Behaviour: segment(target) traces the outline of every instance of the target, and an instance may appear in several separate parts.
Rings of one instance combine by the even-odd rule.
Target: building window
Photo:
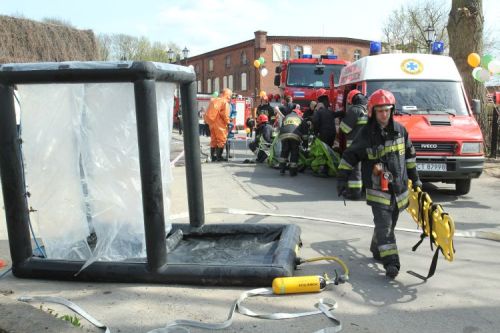
[[[298,59],[299,57],[300,59],[303,53],[303,49],[302,46],[295,46],[294,51],[294,57]]]
[[[228,87],[227,76],[223,76],[223,89],[229,88]]]
[[[290,58],[290,47],[287,45],[282,45],[282,59],[285,60],[289,60]]]
[[[229,75],[228,78],[228,88],[232,90],[233,90],[233,75]]]
[[[202,82],[203,81],[199,80],[197,82],[197,92],[200,93],[202,92]]]
[[[200,69],[200,68],[199,64],[196,64],[195,67],[195,72],[198,73],[199,73]]]
[[[361,50],[357,49],[354,52],[354,61],[356,61],[360,59],[361,57]]]
[[[209,93],[209,95],[212,91],[212,86],[211,82],[212,83],[210,78],[208,79],[207,80],[207,93]]]
[[[247,89],[247,74],[245,73],[241,73],[241,84],[240,86],[242,91],[246,91]]]
[[[247,56],[245,51],[242,51],[240,56],[241,62],[241,64],[245,65],[249,63],[248,62]]]
[[[227,55],[225,58],[225,67],[228,68],[231,66],[231,59],[230,55]]]
[[[329,55],[334,55],[334,49],[330,47],[328,47],[326,51],[326,54]]]
[[[219,79],[217,76],[214,80],[214,85],[213,83],[214,89],[213,87],[214,91],[215,93],[215,91],[219,92],[220,90]]]
[[[208,63],[208,71],[211,72],[214,70],[214,60],[212,59],[210,59]]]

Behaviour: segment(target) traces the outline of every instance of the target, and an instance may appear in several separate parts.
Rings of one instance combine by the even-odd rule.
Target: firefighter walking
[[[375,227],[370,248],[374,258],[382,261],[388,277],[394,278],[399,274],[400,263],[394,230],[399,216],[399,212],[406,208],[408,204],[408,177],[412,180],[415,188],[421,186],[416,167],[416,157],[415,150],[404,126],[393,120],[396,101],[391,92],[379,89],[370,96],[368,103],[368,123],[360,131],[352,143],[343,154],[339,167],[339,173],[337,183],[337,190],[339,195],[343,195],[347,189],[347,183],[350,175],[357,163],[361,162],[362,177],[366,190],[366,203],[372,207]]]
[[[339,127],[341,132],[345,135],[347,148],[353,143],[354,138],[363,126],[367,124],[368,120],[366,107],[367,101],[366,97],[358,90],[354,89],[349,92],[347,96],[347,108],[346,113],[341,122]],[[346,197],[352,200],[360,199],[362,192],[361,163],[357,163],[349,176],[347,187]]]

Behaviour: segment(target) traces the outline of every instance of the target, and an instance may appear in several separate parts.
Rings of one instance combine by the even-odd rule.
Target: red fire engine
[[[276,74],[274,84],[280,88],[281,97],[292,96],[294,103],[298,103],[303,110],[309,108],[310,101],[316,100],[317,96],[316,92],[320,89],[325,89],[331,103],[335,105],[336,93],[330,91],[331,87],[330,79],[332,72],[337,85],[342,68],[346,66],[350,62],[338,59],[336,55],[324,55],[318,56],[308,55],[304,55],[299,59],[286,60],[276,67]]]

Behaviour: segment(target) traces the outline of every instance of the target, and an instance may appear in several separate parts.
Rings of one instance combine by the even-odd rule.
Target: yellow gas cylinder
[[[272,287],[274,294],[282,294],[305,293],[320,292],[328,285],[325,278],[321,276],[298,276],[296,277],[281,277],[273,279]]]

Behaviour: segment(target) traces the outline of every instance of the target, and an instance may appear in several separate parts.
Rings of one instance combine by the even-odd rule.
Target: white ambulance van
[[[479,126],[474,117],[474,113],[480,113],[479,101],[474,101],[474,110],[470,105],[464,90],[461,77],[452,58],[440,55],[422,54],[383,54],[365,57],[344,67],[339,78],[337,105],[345,109],[345,97],[350,90],[357,89],[368,97],[378,89],[391,91],[396,99],[395,119],[406,127],[417,152],[417,167],[422,181],[434,182],[455,183],[455,194],[464,195],[470,191],[471,180],[480,176],[483,170],[484,157],[483,148],[483,137]]]

